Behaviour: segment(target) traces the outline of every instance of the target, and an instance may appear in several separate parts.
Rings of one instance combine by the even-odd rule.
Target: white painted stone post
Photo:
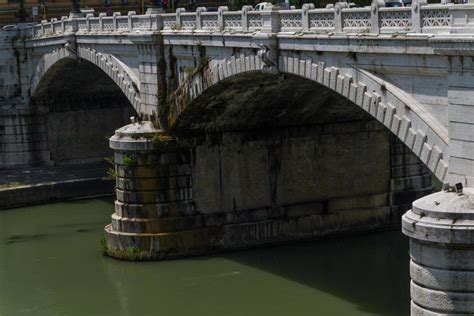
[[[402,232],[410,238],[410,246],[411,306],[411,316],[474,315],[474,188],[463,189],[450,187],[448,190],[432,194],[415,201],[411,210],[402,217]]]
[[[41,34],[44,35],[45,33],[45,25],[47,22],[47,20],[42,20],[41,23]]]
[[[265,10],[261,11],[262,21],[262,28],[260,29],[260,33],[275,33],[279,32],[280,28],[280,17],[278,11],[278,7],[273,5],[268,5]]]
[[[219,6],[218,9],[218,29],[222,31],[225,27],[224,22],[224,12],[228,11],[228,7],[226,6]]]
[[[315,8],[314,4],[310,3],[305,3],[307,4],[303,4],[301,12],[302,12],[302,24],[303,32],[308,32],[310,28],[310,24],[309,11],[310,10]]]
[[[50,22],[51,26],[52,34],[55,34],[56,30],[55,23],[57,20],[57,18],[51,18]]]
[[[130,32],[132,32],[133,28],[133,23],[132,19],[135,14],[136,16],[136,12],[134,11],[129,11],[127,15],[128,17],[128,27]]]
[[[346,7],[348,3],[344,2],[337,2],[334,7],[335,29],[336,32],[342,32],[343,30],[343,25],[342,8]]]
[[[104,11],[103,13],[99,13],[99,27],[100,31],[104,31],[103,24],[103,17],[106,17],[107,15]]]
[[[67,16],[62,16],[61,19],[61,28],[63,35],[66,31],[65,26],[65,20],[67,20]]]
[[[86,16],[86,28],[88,32],[91,30],[90,25],[90,19],[93,18],[93,14],[92,13],[88,13]]]
[[[241,12],[242,16],[241,17],[241,23],[242,31],[244,32],[248,31],[248,17],[247,13],[248,11],[252,11],[252,6],[246,6],[248,5],[244,6],[243,5]]]
[[[426,0],[413,0],[412,2],[411,9],[412,25],[412,29],[414,33],[422,33],[422,23],[421,6],[427,4]]]
[[[380,25],[379,8],[385,6],[385,2],[383,1],[377,0],[373,0],[371,6],[371,33],[376,34],[380,34]]]
[[[113,15],[113,30],[116,31],[117,31],[118,27],[117,17],[121,16],[121,13],[119,12],[114,12]]]
[[[176,9],[176,23],[175,21],[177,29],[181,29],[182,25],[181,16],[182,13],[186,11],[184,8],[180,8]]]
[[[206,12],[208,10],[204,7],[198,7],[196,10],[196,28],[197,30],[201,30],[202,28],[202,12]]]

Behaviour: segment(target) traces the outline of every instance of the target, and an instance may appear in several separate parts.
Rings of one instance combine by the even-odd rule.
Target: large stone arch
[[[102,53],[88,47],[79,46],[76,51],[67,47],[56,47],[50,52],[41,56],[34,69],[30,79],[30,95],[34,94],[40,82],[51,67],[64,58],[80,58],[90,62],[99,68],[109,76],[117,85],[125,95],[132,105],[135,110],[139,113],[140,104],[139,91],[139,80],[127,66],[111,54]]]
[[[417,156],[440,181],[444,181],[447,175],[448,167],[448,147],[449,139],[447,129],[435,117],[423,110],[418,101],[394,85],[365,70],[354,68],[344,71],[334,66],[328,66],[321,62],[314,62],[310,59],[303,60],[298,57],[285,57],[279,58],[278,69],[281,73],[293,74],[311,80],[336,92],[348,99],[368,113],[387,128]],[[261,71],[263,64],[258,55],[244,56],[238,57],[233,56],[229,59],[211,61],[207,67],[198,67],[170,96],[167,123],[171,128],[180,115],[191,103],[195,99],[208,89],[225,79],[246,72]]]

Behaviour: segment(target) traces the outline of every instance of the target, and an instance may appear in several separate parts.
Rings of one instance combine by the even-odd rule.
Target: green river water
[[[0,211],[0,316],[21,315],[204,315],[220,315],[392,315],[401,316],[409,314],[408,241],[398,232],[380,233],[360,236],[309,242],[188,259],[160,262],[123,262],[104,257],[99,253],[99,240],[104,225],[110,222],[113,205],[111,200],[95,199],[65,203],[59,203],[4,211]]]

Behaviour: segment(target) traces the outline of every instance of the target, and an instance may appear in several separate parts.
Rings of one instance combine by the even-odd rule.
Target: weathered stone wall
[[[243,133],[226,133],[218,135],[210,135],[207,140],[195,147],[193,169],[193,196],[197,210],[204,213],[221,212],[230,212],[254,209],[276,208],[283,215],[291,216],[295,215],[333,213],[347,214],[357,212],[363,216],[364,209],[389,214],[390,168],[390,148],[389,133],[374,121],[361,121],[306,127],[281,129],[273,131],[255,131],[250,135]]]
[[[15,30],[9,31],[2,30],[0,33],[0,106],[2,105],[1,102],[11,97],[19,94],[19,72],[18,65],[19,61],[16,55],[17,52],[13,49],[13,42],[17,36]]]
[[[46,124],[46,119],[42,109],[38,108],[34,109],[24,107],[20,108],[9,107],[8,105],[0,109],[0,168],[10,168],[19,165],[50,164],[50,157],[47,143]]]
[[[112,153],[108,145],[108,138],[112,135],[114,130],[128,122],[133,113],[128,105],[124,107],[94,108],[75,111],[55,112],[50,112],[47,117],[47,123],[48,145],[51,155],[51,160],[58,164],[85,163],[99,161],[103,161],[104,157],[111,156]]]
[[[38,87],[33,99],[33,105],[42,107],[48,110],[45,118],[47,137],[47,147],[50,152],[51,160],[56,164],[86,163],[90,162],[101,161],[112,153],[108,147],[108,138],[112,135],[114,130],[126,124],[131,116],[136,115],[129,102],[117,86],[100,69],[88,62],[69,59],[64,59],[50,69]]]

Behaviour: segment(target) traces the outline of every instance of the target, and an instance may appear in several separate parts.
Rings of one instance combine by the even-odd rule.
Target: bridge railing
[[[427,6],[422,6],[420,12],[421,10],[421,22],[422,30],[427,33],[437,33],[449,30],[452,25],[452,14],[449,10],[450,6],[444,5],[431,5]]]
[[[311,5],[304,5],[302,9],[286,10],[279,10],[269,15],[260,11],[253,11],[251,7],[246,6],[238,11],[230,11],[225,7],[220,7],[218,12],[207,12],[205,8],[199,8],[194,12],[187,12],[183,9],[179,9],[174,13],[137,15],[133,12],[123,16],[118,12],[109,17],[102,13],[97,17],[91,15],[81,18],[72,18],[64,17],[60,20],[43,21],[39,24],[32,26],[28,34],[31,38],[48,37],[72,32],[87,33],[107,33],[116,32],[120,33],[150,31],[177,32],[216,32],[241,33],[253,32],[310,33],[384,34],[397,33],[420,33],[435,34],[451,32],[453,25],[453,13],[460,17],[465,16],[474,17],[474,6],[467,5],[439,4],[429,4],[418,7],[418,3],[414,1],[414,7],[381,7],[377,6],[358,8],[348,8],[343,4],[337,4],[334,8],[316,9]],[[468,29],[468,21],[462,26],[463,20],[459,17],[457,27]],[[268,18],[277,20],[272,20],[268,23]]]
[[[372,25],[371,16],[371,11],[369,6],[364,8],[358,8],[350,9],[348,8],[342,9],[341,17],[342,23],[341,22],[342,27],[342,31],[348,33],[370,33]]]
[[[382,7],[379,12],[380,24],[380,33],[384,33],[407,32],[412,30],[412,11],[410,7],[394,8],[396,7]]]

